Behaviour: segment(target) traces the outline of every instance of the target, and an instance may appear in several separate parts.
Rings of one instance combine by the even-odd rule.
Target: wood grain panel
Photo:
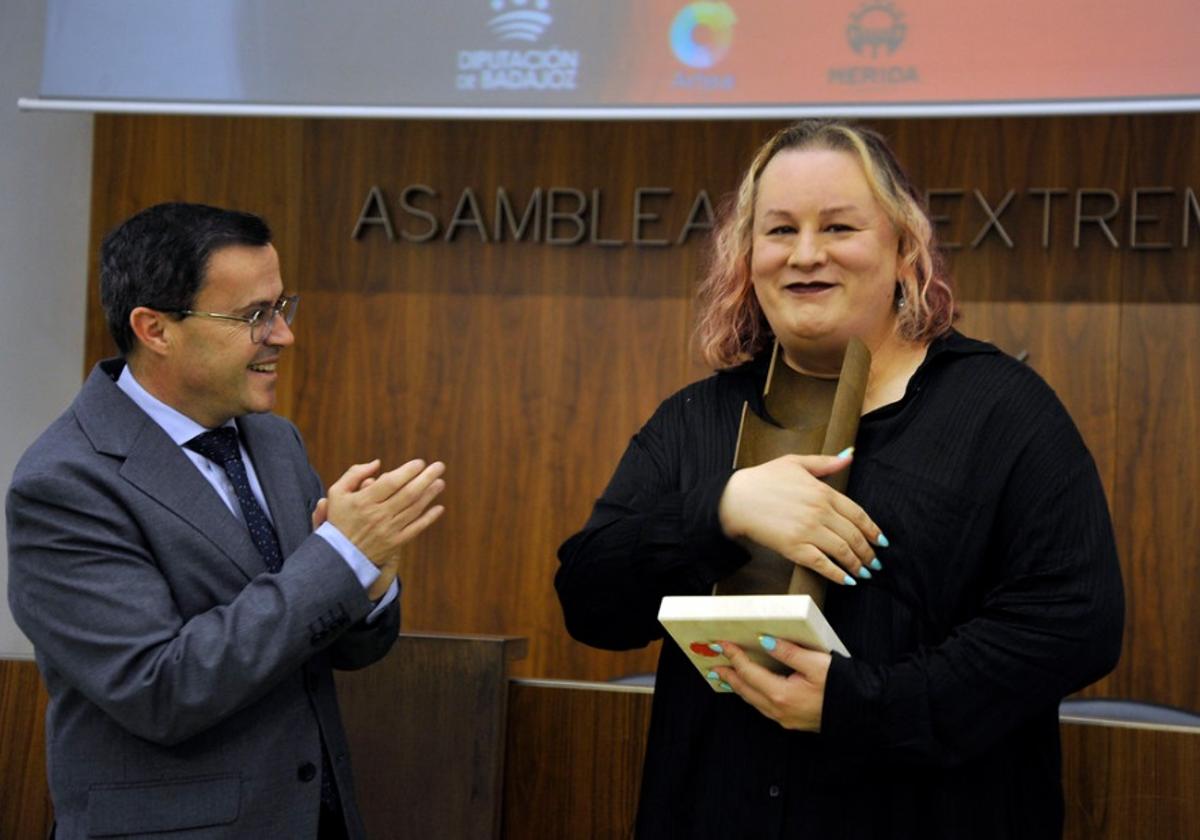
[[[932,202],[932,213],[948,217],[938,229],[941,240],[962,246],[946,253],[962,300],[1093,302],[1146,299],[1195,301],[1200,290],[1195,279],[1200,262],[1200,231],[1194,221],[1188,249],[1182,244],[1184,190],[1200,185],[1200,145],[1197,115],[1163,115],[1154,117],[1102,116],[1079,118],[1032,118],[897,122],[876,124],[894,140],[897,153],[921,188],[962,189],[962,197],[944,196]],[[1111,190],[1119,203],[1115,217],[1107,223],[1117,244],[1112,246],[1098,224],[1084,222],[1075,247],[1075,190]],[[1156,216],[1160,220],[1138,224],[1138,240],[1171,242],[1173,247],[1161,250],[1131,249],[1132,190],[1166,186],[1175,190],[1171,197],[1142,196],[1138,216]],[[971,243],[984,230],[989,217],[974,191],[996,212],[1010,188],[1015,194],[999,218],[1014,247],[1009,249],[993,226],[975,248]],[[1109,198],[1092,194],[1083,198],[1083,215],[1103,214],[1109,207]],[[1068,192],[1048,199],[1031,191],[1054,188]],[[1165,278],[1162,283],[1145,283],[1147,275]]]
[[[1139,255],[1153,255],[1148,259],[1140,259],[1128,266],[1122,277],[1122,299],[1142,303],[1200,303],[1200,120],[1194,115],[1173,115],[1152,121],[1130,120],[1130,146],[1133,152],[1127,156],[1128,180],[1133,186],[1169,188],[1170,194],[1145,197],[1138,213],[1158,220],[1139,225],[1139,238],[1153,242],[1167,242],[1173,245],[1170,249],[1139,251]],[[1188,245],[1183,245],[1186,225]],[[1190,202],[1185,191],[1192,190]]]
[[[305,320],[298,320],[294,363],[300,372],[295,415],[323,478],[332,482],[349,464],[378,456],[391,465],[416,457],[446,461],[445,518],[409,549],[403,568],[406,627],[424,630],[516,633],[534,639],[528,661],[517,665],[517,673],[586,675],[601,669],[618,673],[652,669],[651,654],[616,655],[577,646],[565,635],[552,585],[557,545],[582,524],[630,436],[666,393],[682,384],[685,337],[681,301],[655,299],[396,293],[345,296],[308,292]]]
[[[47,836],[53,819],[53,810],[48,788],[45,752],[45,713],[48,699],[34,661],[0,659],[0,792],[0,838],[39,838]]]
[[[635,191],[639,188],[668,188],[673,195],[646,198],[643,213],[662,216],[643,225],[642,238],[676,240],[698,189],[708,189],[714,204],[735,187],[742,165],[772,124],[748,123],[381,122],[312,121],[306,131],[304,170],[311,186],[304,220],[304,242],[321,244],[308,255],[306,285],[355,291],[399,291],[653,297],[687,297],[696,278],[705,240],[702,233],[691,236],[686,248],[632,245]],[[600,190],[600,214],[589,213],[584,245],[548,245],[535,242],[528,235],[521,241],[494,241],[496,189],[505,188],[518,212],[527,205],[535,188],[543,190],[543,211],[551,188],[583,191],[591,205],[594,190]],[[350,236],[371,187],[380,186],[394,219],[398,241],[390,242],[381,228],[368,229],[357,241]],[[437,194],[414,196],[411,202],[439,219],[439,235],[424,243],[405,242],[401,232],[423,233],[429,224],[400,210],[403,189],[416,183],[432,188]],[[446,241],[447,229],[465,189],[476,196],[488,239],[485,244],[475,226],[459,226],[452,241]],[[592,245],[592,215],[597,215],[595,238],[625,245]],[[574,231],[570,222],[556,226],[555,235],[566,238]],[[563,211],[576,205],[563,200]]]
[[[618,840],[632,837],[653,694],[648,692],[591,686],[526,685],[515,682],[510,687],[509,718],[506,753],[503,834],[505,840],[534,840],[573,837]]]
[[[1090,723],[1062,723],[1064,797],[1066,808],[1064,840],[1129,840],[1133,838],[1182,838],[1195,836],[1200,822],[1200,799],[1195,795],[1200,786],[1200,730],[1136,727]]]
[[[1123,309],[1116,495],[1114,501],[1119,549],[1124,561],[1127,608],[1127,621],[1122,664],[1113,678],[1109,695],[1144,699],[1194,710],[1200,706],[1200,666],[1195,655],[1195,641],[1200,638],[1200,616],[1195,608],[1200,580],[1200,557],[1194,548],[1200,529],[1200,499],[1194,489],[1200,476],[1200,457],[1196,445],[1200,414],[1200,304],[1128,304]]]
[[[509,663],[525,654],[526,640],[501,637],[402,634],[386,658],[367,669],[336,673],[339,698],[352,755],[357,797],[369,837],[437,837],[478,839],[499,837],[507,712]]]

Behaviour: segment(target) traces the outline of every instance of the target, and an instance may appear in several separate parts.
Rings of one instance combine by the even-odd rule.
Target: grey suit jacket
[[[312,534],[310,514],[323,491],[294,426],[275,415],[250,415],[237,419],[287,558],[280,572],[269,574],[249,535],[178,446],[114,384],[123,363],[114,359],[95,368],[73,404],[28,450],[17,466],[7,498],[9,601],[18,625],[30,637],[50,698],[46,727],[49,781],[60,838],[152,836],[159,838],[314,838],[318,821],[322,734],[330,755],[352,839],[363,835],[330,668],[360,668],[383,657],[397,637],[400,613],[396,602],[370,626],[362,621],[373,607],[351,569],[321,537]]]

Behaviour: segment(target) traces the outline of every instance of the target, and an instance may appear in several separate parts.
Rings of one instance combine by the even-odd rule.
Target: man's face
[[[175,408],[210,429],[243,414],[269,411],[275,403],[277,375],[275,369],[282,349],[295,341],[283,318],[276,318],[270,333],[262,344],[252,342],[248,323],[199,317],[187,317],[174,324],[170,363]],[[269,244],[261,247],[236,245],[221,248],[211,254],[202,284],[191,308],[196,311],[248,316],[259,307],[271,307],[284,292],[276,250]]]

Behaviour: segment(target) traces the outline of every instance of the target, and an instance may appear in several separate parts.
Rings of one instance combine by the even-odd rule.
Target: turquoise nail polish
[[[772,636],[763,634],[759,636],[760,645],[767,651],[772,651],[776,649],[777,645],[777,640]]]
[[[865,579],[870,579],[872,576],[871,572],[865,567],[861,567],[858,571],[859,577]]]
[[[877,538],[876,543],[881,547],[886,548],[890,546],[890,543],[886,536],[881,532]]]
[[[843,584],[849,586],[854,586],[858,583],[849,575],[845,573],[843,581]]]
[[[732,688],[729,684],[725,682],[721,682],[720,685],[721,690],[727,692],[732,692]]]
[[[714,643],[710,643],[708,646],[710,650],[714,652],[723,655],[724,651],[721,645]]]
[[[846,458],[852,455],[855,447],[851,446],[846,448],[837,454],[836,458]]]
[[[720,679],[719,675],[714,671],[709,670],[706,676],[710,681],[715,681]]]
[[[877,559],[879,558],[874,558],[869,564],[872,569],[876,571],[881,571],[883,567],[882,563]]]

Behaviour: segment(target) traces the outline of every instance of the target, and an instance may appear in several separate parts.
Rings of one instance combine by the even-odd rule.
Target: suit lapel
[[[165,432],[114,384],[124,363],[109,359],[93,370],[73,407],[77,419],[97,451],[124,458],[120,473],[123,477],[198,531],[250,579],[266,571],[266,567],[244,524],[235,517],[212,487]]]
[[[210,484],[169,437],[148,417],[141,433],[130,450],[121,472],[122,476],[174,513],[205,536],[250,579],[266,571],[266,566],[244,523],[237,519]]]
[[[312,531],[310,501],[305,497],[303,477],[297,470],[298,465],[306,465],[291,432],[281,421],[270,422],[264,417],[245,415],[236,421],[263,490],[284,558],[291,554]]]

